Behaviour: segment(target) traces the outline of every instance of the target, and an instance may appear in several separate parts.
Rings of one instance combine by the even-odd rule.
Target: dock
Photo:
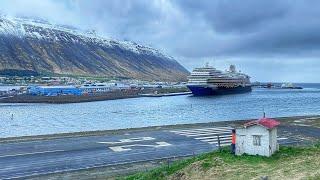
[[[160,94],[141,94],[138,96],[143,97],[159,97],[174,96],[189,95],[193,94],[191,93],[193,92],[180,92],[176,93],[172,93]]]

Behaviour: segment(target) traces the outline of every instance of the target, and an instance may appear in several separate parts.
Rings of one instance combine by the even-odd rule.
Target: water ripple
[[[85,131],[115,129],[161,125],[193,123],[228,120],[258,118],[262,115],[263,108],[270,117],[280,116],[290,116],[314,114],[320,114],[320,89],[307,89],[301,90],[277,90],[259,89],[255,90],[251,93],[234,95],[205,97],[181,96],[170,97],[150,98],[146,97],[142,98],[127,99],[71,104],[0,104],[0,136],[3,137],[46,134]]]

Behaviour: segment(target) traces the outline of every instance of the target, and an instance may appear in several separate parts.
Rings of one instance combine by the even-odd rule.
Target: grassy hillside
[[[238,179],[259,179],[266,176],[270,179],[320,179],[320,143],[307,147],[280,147],[280,151],[275,154],[270,158],[258,156],[252,156],[248,155],[238,156],[231,155],[229,149],[223,149],[223,150],[201,155],[196,157],[175,162],[170,166],[164,166],[147,172],[135,174],[121,179],[133,180],[166,179]]]

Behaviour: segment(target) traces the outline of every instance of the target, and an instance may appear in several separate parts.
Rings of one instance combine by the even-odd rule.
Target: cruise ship
[[[199,68],[194,69],[191,74],[188,78],[188,82],[187,87],[192,91],[193,95],[198,96],[218,95],[233,94],[250,92],[252,90],[251,87],[250,77],[247,75],[236,71],[235,65],[230,65],[230,69],[224,72],[216,69],[217,68],[212,67],[207,63],[205,67]]]

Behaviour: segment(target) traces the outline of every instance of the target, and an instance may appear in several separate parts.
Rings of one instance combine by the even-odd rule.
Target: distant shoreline
[[[134,98],[139,97],[137,91],[118,91],[114,92],[111,92],[101,93],[93,95],[79,95],[81,96],[73,95],[67,95],[49,96],[45,96],[29,95],[25,94],[21,95],[17,95],[5,98],[0,99],[0,103],[38,103],[59,104],[75,103],[88,102],[99,101],[110,100],[119,99],[130,98]]]
[[[79,103],[86,102],[103,101],[107,100],[126,99],[130,98],[149,97],[175,96],[180,95],[187,95],[191,93],[185,88],[163,88],[156,91],[159,93],[153,93],[149,90],[150,91],[143,91],[136,89],[124,90],[120,90],[109,92],[98,93],[90,95],[63,95],[53,96],[33,95],[23,94],[19,95],[9,96],[2,96],[0,99],[0,103],[39,103],[56,104]]]

